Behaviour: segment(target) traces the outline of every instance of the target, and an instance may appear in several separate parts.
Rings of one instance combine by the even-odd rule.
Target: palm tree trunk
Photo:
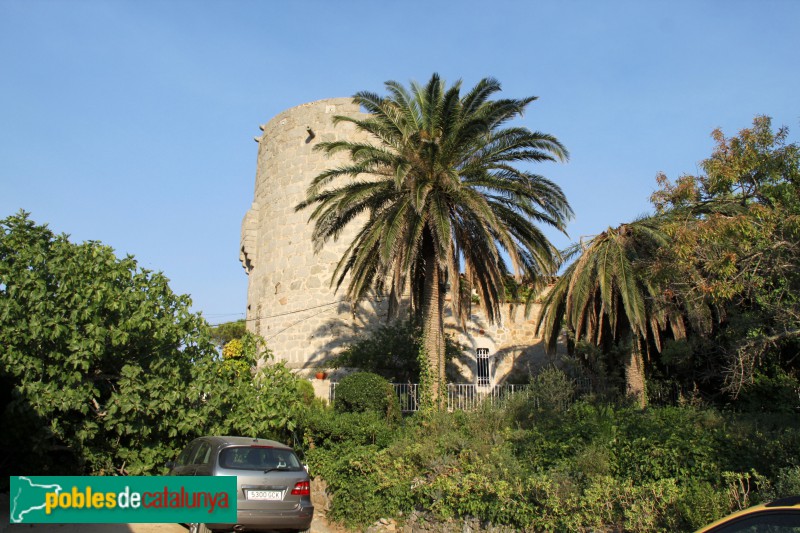
[[[636,401],[641,408],[645,407],[647,402],[643,355],[641,340],[637,334],[632,341],[630,353],[625,365],[626,395]]]
[[[429,395],[426,402],[437,410],[442,409],[443,403],[445,348],[443,326],[443,313],[444,299],[442,293],[442,275],[441,270],[436,260],[432,243],[423,242],[423,251],[425,258],[425,270],[422,305],[423,324],[423,346],[425,351],[429,384],[429,390],[423,392]]]

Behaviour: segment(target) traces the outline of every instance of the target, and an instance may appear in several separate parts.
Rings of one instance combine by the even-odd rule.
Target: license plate
[[[275,490],[251,490],[247,492],[248,500],[283,500],[283,491]]]

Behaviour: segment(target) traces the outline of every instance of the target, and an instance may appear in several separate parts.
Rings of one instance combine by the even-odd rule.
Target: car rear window
[[[219,465],[223,468],[229,469],[262,470],[278,469],[283,470],[298,470],[303,468],[293,451],[288,449],[252,446],[226,447],[219,454]]]

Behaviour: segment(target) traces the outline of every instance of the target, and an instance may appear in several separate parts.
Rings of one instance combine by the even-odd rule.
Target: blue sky
[[[239,318],[245,312],[247,278],[238,261],[240,223],[253,198],[258,126],[286,108],[323,98],[348,96],[360,90],[382,91],[384,80],[426,81],[434,71],[470,86],[486,75],[499,79],[508,97],[539,96],[520,124],[556,135],[572,153],[570,163],[540,165],[536,170],[562,185],[577,215],[568,228],[571,238],[595,234],[648,211],[658,171],[673,177],[697,171],[697,165],[713,148],[709,133],[718,126],[731,136],[762,113],[789,127],[794,141],[800,128],[800,60],[800,1],[511,2],[377,1],[202,1],[0,0],[0,219],[23,209],[56,231],[70,234],[75,241],[99,240],[113,247],[119,255],[134,254],[143,267],[165,272],[175,292],[191,294],[195,308],[213,323]],[[554,242],[563,247],[570,240],[553,234]]]

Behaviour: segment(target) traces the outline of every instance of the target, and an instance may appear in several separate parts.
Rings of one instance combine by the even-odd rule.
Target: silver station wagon
[[[275,441],[244,437],[209,436],[195,439],[181,452],[176,461],[166,464],[171,469],[170,475],[190,476],[194,475],[237,476],[237,524],[189,524],[191,533],[207,531],[267,531],[280,530],[297,532],[306,531],[310,528],[314,510],[310,496],[310,480],[306,470],[290,447]]]

